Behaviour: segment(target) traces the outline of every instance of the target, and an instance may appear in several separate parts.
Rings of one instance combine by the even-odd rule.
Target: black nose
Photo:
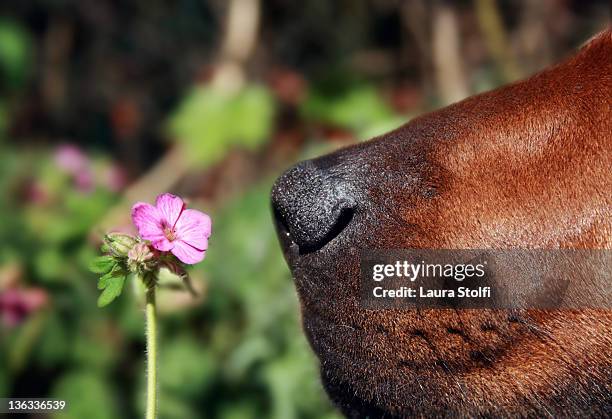
[[[278,229],[283,233],[288,234],[293,242],[297,244],[301,254],[313,252],[322,248],[342,232],[352,220],[357,204],[355,196],[352,192],[350,183],[337,174],[325,168],[318,167],[311,161],[306,161],[296,166],[284,173],[276,182],[272,191],[272,206]]]

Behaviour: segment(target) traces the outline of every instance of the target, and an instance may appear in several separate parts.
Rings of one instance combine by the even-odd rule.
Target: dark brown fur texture
[[[273,192],[273,205],[285,254],[293,272],[301,304],[305,334],[320,359],[323,383],[333,401],[349,417],[471,416],[476,417],[612,417],[612,310],[562,310],[509,312],[500,310],[364,310],[358,303],[360,249],[433,248],[612,248],[612,32],[608,30],[591,40],[575,56],[524,81],[482,94],[419,118],[384,136],[296,166],[278,180]]]

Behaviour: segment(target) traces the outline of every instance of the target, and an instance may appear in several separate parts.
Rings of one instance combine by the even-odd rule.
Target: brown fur
[[[612,312],[604,310],[508,311],[480,310],[422,310],[370,311],[359,307],[359,250],[379,248],[612,248],[612,31],[598,35],[570,59],[523,81],[471,98],[415,120],[379,138],[307,163],[312,167],[346,183],[359,200],[352,221],[336,237],[319,250],[300,254],[289,238],[281,237],[298,288],[306,335],[321,361],[322,378],[330,396],[348,417],[471,416],[612,416]],[[276,189],[291,188],[291,181],[280,179]]]

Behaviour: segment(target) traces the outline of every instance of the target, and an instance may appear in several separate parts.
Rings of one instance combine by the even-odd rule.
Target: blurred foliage
[[[24,270],[24,282],[30,285],[42,284],[52,296],[51,305],[38,314],[30,316],[20,326],[1,332],[2,352],[9,351],[0,374],[6,394],[45,394],[70,401],[70,408],[57,418],[110,418],[140,416],[144,392],[142,320],[136,297],[122,299],[105,310],[96,309],[96,277],[86,270],[97,252],[87,238],[90,225],[107,210],[118,197],[100,186],[88,192],[75,189],[69,176],[54,167],[53,160],[42,150],[27,152],[4,151],[0,156],[2,196],[13,197],[0,206],[1,236],[15,238],[0,244],[0,267],[17,262]],[[193,276],[207,282],[203,303],[189,311],[181,311],[162,316],[160,359],[160,418],[218,417],[223,418],[314,418],[334,416],[319,384],[316,363],[300,330],[295,292],[289,273],[279,251],[269,213],[268,192],[272,181],[265,181],[213,213],[214,233],[205,262],[194,269]],[[20,193],[34,178],[46,195],[41,202],[31,201],[29,195]],[[41,377],[40,389],[24,387],[23,378],[32,375]]]
[[[33,49],[31,44],[31,40],[27,32],[18,23],[8,20],[0,20],[0,93],[0,134],[0,143],[9,123],[9,102],[12,96],[22,88],[32,70],[32,55]]]
[[[330,123],[336,126],[349,128],[361,139],[365,140],[381,134],[397,127],[406,122],[406,118],[396,115],[392,110],[389,105],[385,103],[376,90],[370,86],[357,86],[340,94],[330,95],[320,91],[314,90],[303,105],[303,111],[306,117],[319,121]]]
[[[260,145],[269,137],[272,127],[274,112],[274,104],[270,93],[264,88],[260,86],[249,86],[236,93],[225,93],[211,87],[204,86],[194,88],[181,103],[177,111],[170,120],[168,129],[171,137],[184,144],[190,152],[190,157],[200,164],[210,164],[216,162],[233,146],[239,145],[252,149]]]
[[[27,33],[21,26],[14,22],[6,20],[0,20],[0,71],[2,75],[2,81],[7,87],[13,90],[22,86],[31,70],[32,53],[31,40]]]

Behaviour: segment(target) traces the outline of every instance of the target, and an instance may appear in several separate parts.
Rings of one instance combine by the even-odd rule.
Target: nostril
[[[305,240],[299,236],[298,226],[291,227],[287,219],[283,214],[283,212],[278,206],[273,204],[272,208],[273,214],[277,228],[278,234],[286,237],[298,245],[300,254],[307,254],[319,250],[339,235],[351,222],[355,213],[355,207],[348,202],[343,202],[333,211],[335,220],[329,226],[321,226],[327,231],[322,234],[312,236],[310,240]]]
[[[327,233],[318,240],[299,246],[299,254],[307,254],[319,250],[335,238],[349,225],[353,218],[355,210],[351,207],[348,207],[340,209],[337,220],[336,220]]]
[[[273,203],[272,207],[273,215],[279,234],[282,234],[286,236],[290,236],[289,226],[286,220],[278,206]]]
[[[272,210],[278,232],[283,246],[289,246],[294,245],[299,254],[307,254],[319,250],[343,232],[353,219],[357,208],[356,199],[349,183],[337,176],[333,176],[306,162],[289,170],[278,179],[272,191]]]

